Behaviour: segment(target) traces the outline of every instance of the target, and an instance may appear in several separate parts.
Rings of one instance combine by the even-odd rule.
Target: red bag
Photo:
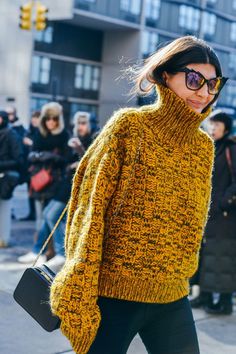
[[[31,187],[35,192],[39,192],[52,183],[53,179],[53,178],[49,170],[42,168],[41,170],[31,177]]]

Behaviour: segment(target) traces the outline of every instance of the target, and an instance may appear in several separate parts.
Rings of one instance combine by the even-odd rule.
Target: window
[[[97,91],[99,90],[100,79],[100,75],[101,71],[100,67],[86,64],[77,64],[76,66],[75,79],[75,88],[79,89]]]
[[[230,53],[229,56],[229,60],[228,65],[229,69],[230,69],[236,72],[236,53]]]
[[[30,107],[31,113],[34,111],[38,111],[38,110],[40,111],[43,105],[51,101],[49,99],[34,97],[32,97],[30,101]]]
[[[232,5],[233,9],[235,9],[236,11],[236,0],[232,0]]]
[[[191,30],[197,31],[199,28],[200,11],[190,6],[182,5],[180,5],[179,12],[179,26],[186,29]]]
[[[34,37],[35,41],[36,41],[47,43],[52,43],[53,39],[53,28],[54,27],[50,26],[43,31],[35,31]]]
[[[153,20],[157,20],[159,18],[160,8],[160,0],[147,0],[146,3],[145,8],[146,6],[146,18],[153,19]]]
[[[217,0],[207,0],[207,4],[213,5],[217,3]]]
[[[230,36],[231,41],[232,41],[236,42],[236,22],[232,22],[234,23],[231,23],[231,27]]]
[[[159,37],[158,33],[149,31],[144,31],[142,34],[142,42],[141,40],[142,48],[142,53],[144,56],[149,54],[153,52],[157,49],[157,46],[159,41]]]
[[[228,84],[226,87],[226,92],[227,92],[225,97],[226,99],[226,104],[231,106],[236,107],[236,85]]]
[[[211,14],[207,12],[203,12],[202,25],[202,29],[204,34],[206,34],[211,35],[211,36],[215,34],[216,24],[216,16],[215,14]]]
[[[123,11],[130,13],[134,15],[140,15],[141,7],[141,0],[120,0],[120,9]]]
[[[40,56],[33,56],[32,65],[32,72],[31,79],[32,83],[48,84],[49,82],[50,76],[50,72],[51,62],[49,58]]]

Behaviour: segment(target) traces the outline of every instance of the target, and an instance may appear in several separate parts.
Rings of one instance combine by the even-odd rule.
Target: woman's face
[[[53,116],[49,116],[45,118],[45,123],[46,127],[50,132],[53,131],[58,128],[59,124],[59,117]]]
[[[210,121],[209,124],[209,133],[213,139],[214,140],[216,141],[219,140],[224,137],[224,135],[228,132],[225,129],[225,124],[223,122],[217,121]]]
[[[193,109],[196,113],[201,113],[204,108],[213,100],[215,96],[208,93],[207,83],[204,84],[203,87],[196,91],[193,91],[187,88],[185,82],[185,73],[181,72],[174,74],[170,74],[164,71],[163,76],[167,86],[173,91],[181,98],[184,100],[187,105]],[[187,68],[192,69],[199,72],[207,79],[215,78],[216,74],[215,67],[210,64],[193,64],[195,63],[186,65]]]

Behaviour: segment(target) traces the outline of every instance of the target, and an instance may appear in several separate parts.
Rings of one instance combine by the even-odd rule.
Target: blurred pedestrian
[[[135,93],[149,93],[156,88],[159,98],[153,105],[119,110],[107,123],[81,161],[74,177],[66,227],[65,244],[66,260],[64,266],[56,276],[51,286],[50,297],[52,312],[61,318],[61,330],[69,339],[75,352],[81,354],[105,354],[126,353],[133,338],[139,333],[148,353],[183,354],[199,354],[198,342],[193,318],[188,298],[189,290],[189,278],[195,273],[198,263],[198,255],[209,206],[214,148],[212,139],[199,128],[202,121],[209,115],[212,105],[218,97],[227,79],[223,77],[219,61],[213,49],[204,41],[192,36],[185,36],[168,43],[146,60],[144,66],[130,70],[135,76]]]
[[[31,194],[30,191],[30,178],[29,167],[28,156],[31,151],[32,151],[33,145],[38,133],[38,129],[40,121],[40,111],[34,111],[32,114],[30,122],[29,129],[27,130],[23,139],[23,143],[25,147],[27,150],[27,162],[25,170],[25,175],[26,173],[25,179],[27,183],[28,187],[28,195],[29,213],[28,215],[18,220],[23,221],[34,221],[35,219],[35,204],[34,199]]]
[[[32,148],[35,140],[37,136],[39,128],[40,120],[41,111],[34,111],[31,116],[31,118],[29,128],[26,132],[23,141],[24,145],[29,146],[27,147]]]
[[[91,114],[87,112],[77,111],[79,112],[76,112],[73,118],[74,127],[73,130],[73,136],[70,140],[69,142],[69,146],[73,148],[78,154],[82,156],[91,143],[94,139],[94,132],[92,132],[91,125]]]
[[[72,149],[70,158],[68,158],[68,163],[65,174],[58,186],[58,187],[52,200],[48,204],[43,211],[43,223],[33,248],[30,252],[25,255],[19,257],[18,261],[22,263],[30,263],[34,261],[43,245],[69,200],[71,189],[72,178],[80,160],[92,142],[92,137],[90,123],[90,114],[83,112],[77,112],[74,117],[74,122],[73,137],[68,142],[68,144]],[[43,255],[39,259],[39,263],[46,263],[52,270],[57,271],[65,263],[64,237],[66,217],[64,217],[58,226],[53,236],[53,239],[55,254],[50,260],[46,262],[46,248]]]
[[[231,314],[233,310],[232,293],[236,291],[236,143],[229,137],[232,127],[232,120],[227,114],[221,111],[215,111],[210,117],[210,132],[215,142],[216,148],[214,170],[212,184],[212,201],[210,211],[210,216],[205,231],[199,278],[199,283],[201,291],[199,296],[192,301],[192,307],[196,308],[203,306],[208,313],[213,314]],[[219,298],[216,304],[213,301],[213,293],[219,293]]]
[[[8,122],[8,116],[6,111],[0,111],[0,247],[6,247],[9,245],[11,224],[11,200],[13,191],[15,187],[19,182],[20,178],[20,169],[23,162],[23,151],[22,146],[18,138],[17,134],[9,127]]]
[[[26,130],[20,121],[19,117],[17,116],[17,112],[15,107],[9,106],[7,106],[6,109],[6,111],[8,115],[9,124],[13,130],[17,133],[21,140],[21,144],[22,142],[26,132]]]
[[[67,160],[68,144],[69,135],[64,126],[62,106],[55,102],[50,102],[42,107],[39,125],[39,130],[36,132],[32,147],[32,151],[29,156],[31,179],[31,196],[35,199],[36,219],[36,230],[39,231],[42,225],[42,213],[43,209],[54,196],[57,190],[60,181],[63,175]]]

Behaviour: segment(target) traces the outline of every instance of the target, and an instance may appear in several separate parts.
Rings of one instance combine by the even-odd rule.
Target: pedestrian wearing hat
[[[210,117],[210,131],[215,143],[216,150],[215,155],[214,170],[212,184],[212,201],[210,209],[209,218],[205,231],[203,248],[199,278],[199,283],[201,291],[199,296],[191,302],[193,308],[205,307],[206,312],[213,314],[222,314],[229,315],[233,312],[232,293],[236,291],[236,193],[236,143],[229,137],[232,127],[232,120],[229,115],[221,111],[215,111]],[[219,293],[219,298],[216,304],[213,301],[213,293]]]

